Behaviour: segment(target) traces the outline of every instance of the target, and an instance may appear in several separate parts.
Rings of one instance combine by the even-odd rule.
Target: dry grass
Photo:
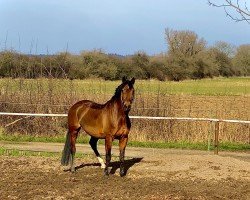
[[[250,116],[250,78],[225,79],[196,81],[186,81],[178,83],[169,82],[147,81],[136,81],[136,100],[130,115],[166,116],[175,117],[202,117],[228,119],[236,119],[249,120]],[[113,94],[115,89],[119,82],[115,81],[89,80],[81,81],[77,80],[41,79],[30,80],[24,79],[0,79],[0,102],[1,111],[8,112],[56,113],[67,113],[68,108],[77,101],[83,99],[89,99],[101,103],[106,102]],[[132,119],[131,140],[140,141],[190,141],[203,142],[212,139],[213,124],[206,122],[182,122],[171,120],[157,121]],[[56,135],[66,133],[66,118],[46,117],[32,117],[21,120],[14,124],[5,128],[5,132],[12,134]],[[222,123],[221,128],[220,139],[224,141],[246,143],[250,143],[250,126],[241,124],[232,124]],[[22,117],[0,116],[0,125],[3,127],[7,124]]]

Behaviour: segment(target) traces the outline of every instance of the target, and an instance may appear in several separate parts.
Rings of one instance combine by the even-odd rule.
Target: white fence
[[[220,126],[220,122],[231,123],[237,123],[246,124],[250,124],[250,121],[243,120],[229,119],[225,119],[205,118],[200,118],[180,117],[162,117],[144,116],[130,116],[131,119],[141,119],[160,120],[168,120],[187,121],[202,121],[213,122],[215,123],[214,136],[214,145],[215,149],[213,153],[218,154],[218,150]],[[26,116],[25,118],[33,116],[38,117],[67,117],[67,114],[53,114],[33,113],[16,113],[0,112],[0,115],[15,116]],[[15,121],[13,122],[16,122],[18,121],[22,119],[20,119]],[[14,123],[10,123],[9,125],[12,124]]]
[[[218,122],[222,122],[233,123],[237,123],[250,124],[250,121],[242,120],[228,119],[224,119],[206,118],[199,118],[181,117],[162,117],[144,116],[128,116],[132,119],[142,119],[161,120],[170,120],[189,121],[199,121]],[[0,112],[0,115],[17,116],[27,116],[46,117],[67,117],[67,114],[53,114],[35,113],[16,113]]]

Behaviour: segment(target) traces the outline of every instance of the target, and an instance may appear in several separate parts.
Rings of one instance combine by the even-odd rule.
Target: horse
[[[76,140],[80,129],[83,129],[87,134],[91,136],[89,143],[95,154],[102,168],[104,168],[104,174],[108,176],[109,172],[108,168],[110,164],[111,156],[112,143],[114,139],[119,139],[119,149],[120,153],[119,157],[120,161],[120,176],[122,177],[126,175],[124,164],[124,160],[125,150],[128,140],[128,135],[131,127],[131,123],[128,115],[133,101],[135,92],[134,88],[135,78],[130,79],[129,81],[126,77],[122,77],[122,82],[116,89],[114,94],[110,100],[103,104],[99,104],[89,100],[83,100],[76,103],[69,109],[68,114],[68,131],[66,137],[65,145],[63,151],[61,160],[61,164],[65,166],[70,164],[70,169],[72,173],[75,172],[74,160],[76,149]],[[105,139],[105,150],[106,162],[105,164],[97,149],[97,143],[99,139]]]

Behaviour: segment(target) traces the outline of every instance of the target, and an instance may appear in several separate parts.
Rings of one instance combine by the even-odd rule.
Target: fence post
[[[248,124],[248,144],[250,144],[250,124]]]
[[[210,127],[208,131],[208,142],[207,140],[208,145],[208,149],[206,150],[210,151],[211,147],[211,136],[213,132],[214,128],[214,122],[212,121],[210,121]]]
[[[214,154],[218,155],[218,151],[219,141],[218,141],[220,129],[220,123],[221,122],[217,121],[215,123],[215,128],[214,143]]]

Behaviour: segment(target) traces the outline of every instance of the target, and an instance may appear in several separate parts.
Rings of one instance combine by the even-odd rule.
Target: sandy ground
[[[219,152],[219,155],[213,155],[213,152],[163,149],[132,148],[128,147],[126,153],[127,157],[126,162],[127,175],[123,178],[119,177],[119,163],[117,160],[118,151],[115,146],[113,150],[113,161],[110,169],[112,174],[108,177],[105,177],[102,170],[88,145],[77,145],[77,152],[83,152],[87,154],[84,158],[77,158],[76,163],[77,169],[76,173],[72,174],[60,165],[60,158],[28,157],[20,157],[0,156],[0,168],[1,172],[0,185],[0,199],[109,199],[231,199],[250,200],[250,153]],[[11,149],[59,152],[63,149],[63,144],[47,143],[12,143],[0,142],[0,146]],[[100,146],[100,152],[104,153],[104,147]]]

